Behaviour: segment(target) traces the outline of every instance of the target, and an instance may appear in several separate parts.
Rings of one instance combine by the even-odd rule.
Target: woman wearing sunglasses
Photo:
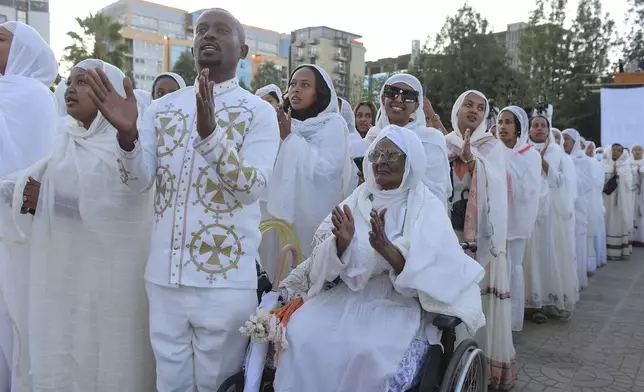
[[[447,207],[447,198],[451,191],[451,184],[449,174],[449,163],[447,157],[447,151],[443,134],[435,128],[427,128],[422,103],[423,91],[420,81],[412,75],[406,74],[396,74],[387,80],[381,91],[380,97],[381,107],[378,113],[376,125],[370,129],[365,138],[368,143],[373,142],[384,128],[391,124],[400,126],[412,130],[421,141],[427,157],[427,163],[423,181],[433,194]],[[413,116],[413,122],[409,121]]]

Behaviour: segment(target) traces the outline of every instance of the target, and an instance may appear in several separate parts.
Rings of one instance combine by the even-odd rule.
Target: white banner
[[[603,146],[608,146],[614,143],[619,143],[626,147],[630,148],[634,145],[644,145],[644,87],[639,88],[601,88],[601,140]]]

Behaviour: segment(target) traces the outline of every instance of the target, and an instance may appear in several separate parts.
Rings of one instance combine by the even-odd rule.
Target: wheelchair
[[[455,329],[461,322],[459,318],[443,315],[436,315],[432,324],[442,331],[441,345],[430,345],[422,370],[422,377],[419,385],[407,391],[410,392],[487,392],[488,382],[488,364],[483,352],[474,340],[470,339],[462,341],[454,351],[456,339]],[[230,377],[219,387],[218,392],[244,392],[244,372],[242,371]],[[275,376],[275,369],[265,368],[263,374],[260,392],[273,392],[273,383]]]
[[[441,345],[430,345],[421,372],[420,383],[405,392],[487,392],[488,386],[488,364],[484,354],[474,339],[467,339],[463,341],[456,347],[456,329],[462,322],[459,318],[446,315],[436,315],[432,324],[442,332]],[[244,392],[245,374],[243,370],[225,380],[223,384],[218,388],[217,392]],[[280,258],[283,262],[279,269],[278,276],[282,274],[287,263],[287,253],[291,253],[293,257],[293,269],[301,259],[298,254],[299,246],[287,245],[280,254]],[[274,392],[273,386],[276,370],[265,366],[262,376],[260,392]],[[258,263],[258,279],[264,280],[264,284],[260,284],[258,291],[258,298],[265,292],[276,289],[279,283],[279,277],[273,285],[267,285]],[[465,250],[476,252],[476,245],[464,242],[460,245]],[[276,228],[274,224],[272,228],[265,226],[263,232]]]

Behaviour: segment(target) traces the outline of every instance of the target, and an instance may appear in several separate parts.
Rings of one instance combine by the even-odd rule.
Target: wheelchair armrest
[[[452,329],[456,327],[463,322],[460,318],[451,316],[443,315],[438,315],[434,316],[433,325],[435,326],[440,330]]]

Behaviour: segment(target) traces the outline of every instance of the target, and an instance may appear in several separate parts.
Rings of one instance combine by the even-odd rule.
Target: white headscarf
[[[278,102],[281,105],[283,102],[283,94],[280,88],[273,84],[269,84],[271,85],[268,85],[258,89],[255,93],[256,96],[263,97],[267,95],[272,92],[276,94]]]
[[[186,83],[184,79],[179,75],[175,73],[171,72],[163,72],[165,73],[158,74],[155,78],[152,85],[154,90],[154,87],[158,80],[163,77],[169,77],[176,81],[179,87],[179,89],[182,89],[186,87]]]
[[[7,22],[0,25],[14,34],[7,61],[5,74],[0,76],[0,177],[28,167],[38,161],[51,149],[55,134],[54,128],[58,110],[55,96],[49,89],[57,75],[57,63],[52,50],[33,28],[20,22]]]
[[[569,155],[574,158],[582,157],[586,157],[585,153],[581,146],[581,137],[578,131],[574,129],[570,128],[562,131],[562,143],[563,141],[563,135],[567,135],[573,139],[574,143],[573,147]]]
[[[142,112],[150,105],[152,101],[152,97],[151,93],[145,90],[139,89],[135,89],[134,91],[135,99],[136,97],[137,106],[139,106],[139,111]]]
[[[463,134],[458,125],[458,113],[466,98],[472,93],[485,99],[485,111],[481,122],[471,135],[470,140],[472,153],[476,159],[478,224],[477,239],[478,250],[477,259],[481,265],[485,266],[499,257],[505,257],[506,249],[508,213],[507,184],[505,151],[505,146],[497,139],[487,132],[486,120],[489,110],[489,105],[486,97],[480,91],[470,90],[465,92],[458,98],[453,107],[451,115],[453,131],[445,136],[448,148],[453,152],[462,149],[464,143]]]
[[[282,142],[268,188],[268,202],[267,207],[270,214],[294,224],[299,236],[310,237],[300,239],[304,256],[308,255],[312,237],[320,223],[332,208],[351,193],[352,166],[349,133],[345,122],[339,112],[337,96],[331,79],[323,69],[315,65],[301,65],[293,73],[303,67],[313,67],[319,72],[329,88],[331,95],[328,106],[316,116],[302,121],[293,118],[291,124],[291,134]],[[328,185],[336,180],[338,187]]]
[[[508,176],[508,240],[530,238],[539,211],[539,200],[541,189],[541,159],[539,153],[520,137],[529,132],[529,121],[527,113],[521,108],[516,106],[509,106],[499,111],[498,118],[506,111],[511,112],[520,122],[516,124],[519,131],[519,139],[512,149],[506,147],[505,151]]]
[[[637,160],[636,160],[634,156],[632,156],[632,160],[631,163],[634,169],[634,173],[636,173],[638,167],[642,168],[639,170],[644,173],[644,168],[641,167],[644,166],[644,157]],[[642,148],[642,145],[635,145],[631,148],[633,149],[636,147],[638,147]]]
[[[350,142],[351,140],[352,157],[364,157],[367,148],[369,144],[366,140],[362,139],[356,128],[355,120],[355,116],[349,102],[342,98],[340,98],[341,104],[340,112],[348,127]]]
[[[58,113],[61,118],[67,115],[67,110],[65,98],[65,93],[67,89],[67,78],[62,78],[56,87],[55,92],[58,108]]]
[[[427,128],[423,108],[423,100],[424,94],[422,86],[419,80],[415,77],[408,74],[403,73],[394,75],[387,79],[382,88],[379,97],[381,106],[376,117],[376,125],[370,129],[364,139],[369,143],[373,142],[384,128],[390,124],[388,117],[382,105],[385,86],[400,83],[408,84],[414,91],[418,92],[419,101],[417,109],[412,115],[413,121],[404,126],[406,128],[412,130],[423,143],[427,157],[427,167],[425,171],[426,177],[424,181],[426,186],[442,201],[446,204],[448,196],[452,193],[452,188],[449,173],[449,163],[447,159],[447,150],[443,134],[439,130],[432,128]]]

